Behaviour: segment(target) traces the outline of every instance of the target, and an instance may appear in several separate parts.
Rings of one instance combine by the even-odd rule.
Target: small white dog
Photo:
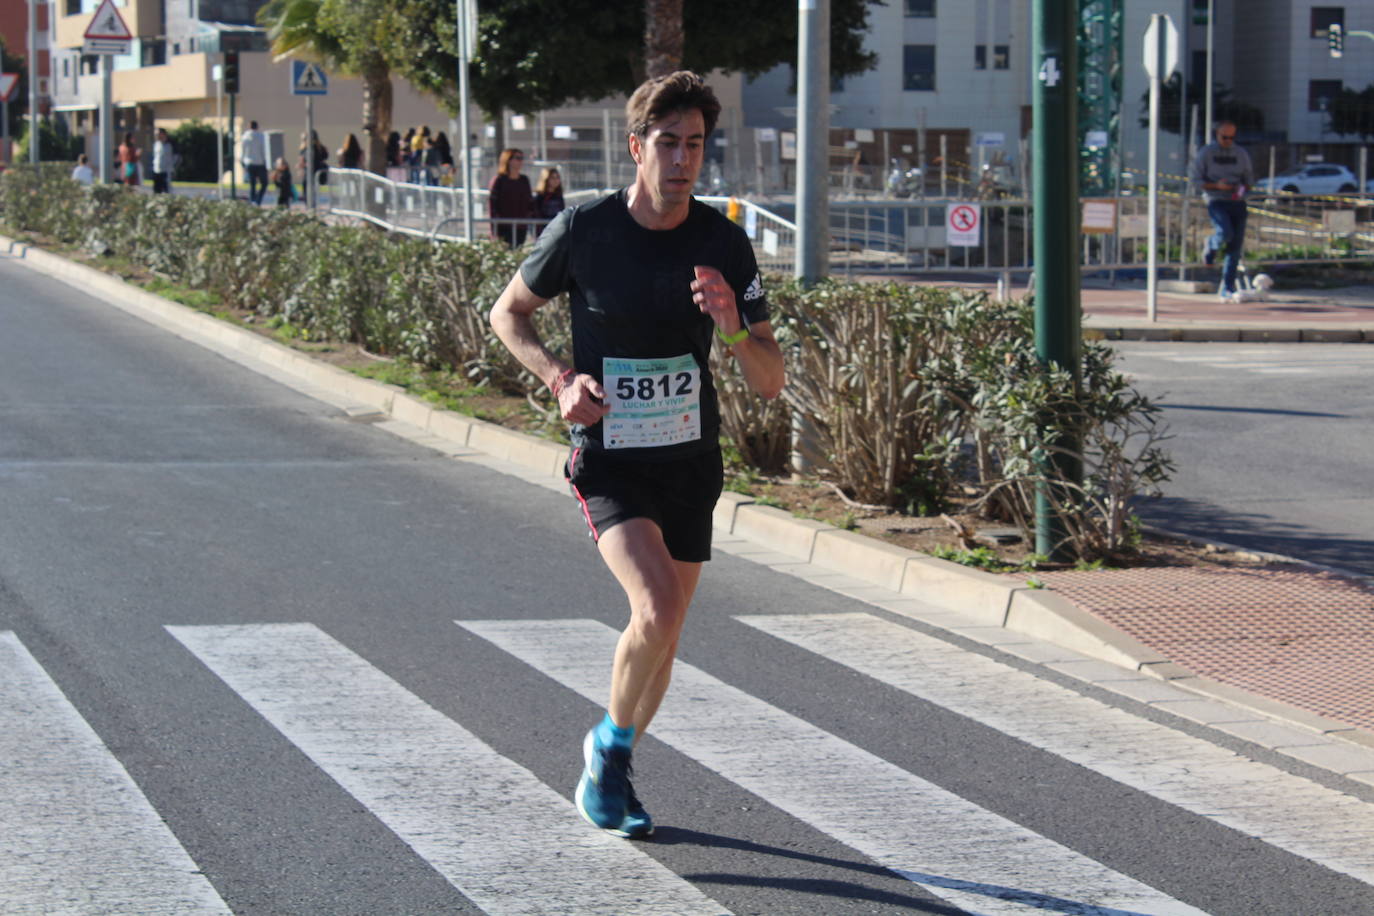
[[[1237,279],[1237,290],[1224,297],[1225,301],[1236,302],[1263,301],[1267,299],[1269,290],[1273,288],[1275,282],[1267,273],[1260,273],[1251,278],[1242,266],[1238,272]]]

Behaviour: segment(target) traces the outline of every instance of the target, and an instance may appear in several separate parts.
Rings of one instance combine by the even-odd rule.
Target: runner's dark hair
[[[714,93],[698,73],[683,70],[648,80],[636,89],[626,106],[627,135],[636,135],[642,140],[646,137],[651,124],[670,113],[695,109],[701,111],[705,124],[705,133],[709,135],[717,123],[721,106]]]

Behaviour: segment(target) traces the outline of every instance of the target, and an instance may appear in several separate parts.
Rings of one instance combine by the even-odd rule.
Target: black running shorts
[[[664,462],[626,461],[610,456],[606,451],[573,448],[565,472],[584,519],[594,540],[611,527],[633,518],[647,518],[659,526],[671,557],[681,562],[703,562],[710,559],[713,511],[723,486],[723,462],[719,448],[696,456]]]

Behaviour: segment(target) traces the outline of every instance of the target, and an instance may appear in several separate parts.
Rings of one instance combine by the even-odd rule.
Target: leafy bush
[[[1035,352],[1031,303],[993,301],[985,294],[904,284],[859,284],[828,281],[808,290],[792,280],[773,278],[769,284],[774,326],[787,361],[788,385],[783,398],[767,402],[753,395],[720,351],[713,355],[725,442],[732,455],[767,474],[784,471],[795,452],[807,459],[809,472],[839,487],[854,500],[929,514],[970,490],[984,513],[1014,522],[1030,537],[1038,494],[1058,510],[1067,547],[1085,560],[1129,550],[1136,536],[1131,503],[1169,478],[1173,466],[1159,444],[1165,437],[1159,410],[1112,369],[1112,351],[1099,344],[1084,344],[1079,381],[1061,367],[1042,367]],[[0,175],[0,217],[6,224],[146,265],[175,283],[202,290],[225,306],[255,312],[290,337],[345,340],[427,371],[466,378],[472,385],[521,394],[540,387],[493,334],[486,317],[518,264],[519,254],[497,243],[438,244],[369,227],[332,226],[306,212],[134,192],[120,185],[83,188],[66,177],[67,166],[47,165]],[[536,327],[551,351],[571,351],[565,300],[537,312]]]
[[[216,144],[221,142],[219,133],[214,127],[197,119],[181,123],[168,133],[178,158],[173,176],[173,180],[207,182],[216,182],[218,165]],[[227,152],[223,158],[226,165],[233,161]]]
[[[39,123],[39,156],[41,162],[67,162],[66,171],[70,171],[78,156],[86,151],[84,137],[69,133],[64,122],[58,122],[48,118],[40,118]],[[28,163],[30,149],[29,126],[26,120],[16,140],[15,163]],[[19,106],[11,105],[9,110],[14,111]]]
[[[1044,498],[1060,524],[1058,545],[1079,558],[1110,557],[1134,549],[1138,535],[1131,507],[1136,498],[1153,492],[1170,477],[1174,465],[1159,444],[1167,438],[1159,407],[1130,386],[1124,376],[1113,369],[1114,351],[1098,342],[1083,345],[1079,381],[1063,367],[1041,365],[1034,349],[1032,310],[1028,301],[1019,305],[1018,332],[988,343],[982,357],[971,367],[972,397],[964,403],[974,418],[972,434],[981,502],[1015,523],[1027,537],[1034,531],[1036,498]]]

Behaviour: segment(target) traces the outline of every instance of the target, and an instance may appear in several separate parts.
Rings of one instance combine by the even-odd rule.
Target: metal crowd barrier
[[[1022,199],[965,200],[924,198],[830,202],[831,268],[836,274],[907,274],[927,271],[984,273],[1033,269],[1032,202]],[[1374,258],[1374,200],[1357,196],[1311,197],[1283,195],[1251,198],[1245,251],[1288,261]],[[389,230],[449,241],[465,239],[464,192],[458,188],[397,182],[367,171],[332,169],[329,182],[332,211],[368,220]],[[1142,195],[1086,200],[1080,259],[1084,270],[1142,269],[1148,262],[1148,200]],[[1203,247],[1212,229],[1202,200],[1170,192],[1159,197],[1157,247],[1161,267],[1180,268],[1201,263]],[[744,198],[701,195],[698,199],[731,216],[749,234],[762,269],[790,273],[795,262],[796,224]],[[484,189],[473,191],[473,236],[486,239],[500,224],[525,224],[533,235],[544,221],[488,219],[487,193]],[[956,208],[977,211],[976,231],[951,244],[949,224]],[[599,198],[609,190],[589,189],[566,193],[568,207]]]
[[[926,200],[832,201],[830,207],[831,268],[839,274],[903,274],[924,271],[985,273],[1033,269],[1033,209],[1029,200]],[[1246,253],[1287,261],[1318,261],[1328,259],[1374,259],[1374,200],[1359,197],[1307,198],[1251,198],[1245,241]],[[1140,196],[1087,200],[1089,214],[1081,240],[1080,264],[1087,270],[1120,270],[1144,268],[1148,261],[1148,198]],[[1159,266],[1177,268],[1200,264],[1206,240],[1214,232],[1202,200],[1176,194],[1159,196],[1156,242]],[[976,232],[953,240],[949,227],[955,207],[976,214]]]

